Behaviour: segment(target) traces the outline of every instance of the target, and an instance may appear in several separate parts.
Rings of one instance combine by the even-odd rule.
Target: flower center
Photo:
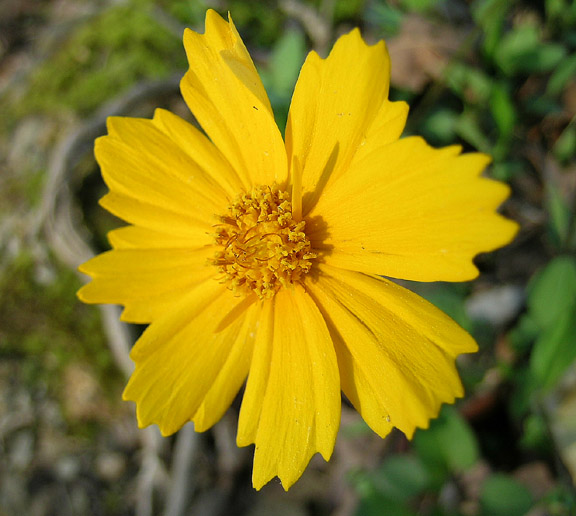
[[[251,192],[240,195],[228,208],[228,214],[220,217],[221,223],[217,225],[216,243],[222,247],[216,254],[213,263],[224,276],[223,282],[228,283],[233,292],[239,294],[248,294],[253,291],[262,299],[271,298],[282,286],[286,287],[300,280],[310,269],[317,254],[312,252],[310,242],[304,232],[305,222],[292,220],[292,207],[289,194],[274,185],[254,187]]]

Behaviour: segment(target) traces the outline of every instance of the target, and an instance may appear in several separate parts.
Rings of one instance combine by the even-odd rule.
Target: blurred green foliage
[[[272,49],[267,65],[259,70],[264,86],[269,94],[270,100],[274,108],[274,113],[279,127],[283,130],[286,124],[291,97],[298,75],[306,54],[306,46],[305,37],[300,29],[288,29],[277,40]]]
[[[432,421],[428,430],[419,430],[415,433],[413,450],[410,454],[392,455],[387,457],[381,466],[373,472],[356,471],[351,474],[351,480],[362,495],[363,501],[357,511],[358,516],[382,515],[385,507],[388,514],[414,516],[422,512],[417,507],[425,497],[439,492],[450,480],[453,476],[461,474],[473,467],[480,459],[479,445],[471,428],[453,407],[445,406],[437,419]],[[440,505],[433,514],[450,514],[450,510],[445,513]],[[486,499],[492,499],[489,492]]]
[[[494,474],[487,478],[484,483],[480,498],[481,510],[483,516],[523,516],[531,509],[533,501],[530,493],[527,488],[509,476],[502,474]]]
[[[526,131],[535,117],[562,112],[562,92],[576,74],[576,66],[574,53],[576,33],[572,21],[576,15],[576,8],[574,2],[546,2],[546,12],[552,15],[541,18],[533,11],[522,12],[521,2],[509,2],[505,0],[478,0],[473,3],[471,12],[477,25],[470,34],[480,42],[478,61],[455,59],[445,72],[445,84],[460,102],[454,103],[442,89],[431,90],[431,94],[439,98],[429,98],[430,112],[419,115],[425,120],[419,120],[418,128],[429,140],[438,145],[446,145],[458,137],[475,148],[491,155],[494,159],[493,176],[506,181],[522,170],[524,165],[517,157],[517,148],[527,137]],[[576,154],[576,131],[573,120],[561,131],[552,153],[565,164]],[[528,77],[532,77],[534,91],[519,95],[517,89]],[[401,11],[395,9],[396,23],[401,24]],[[390,9],[387,2],[382,9]],[[383,31],[390,28],[385,24]]]
[[[0,328],[0,358],[7,360],[17,360],[24,365],[23,376],[28,383],[36,385],[40,382],[52,390],[60,388],[64,369],[72,362],[88,363],[99,378],[103,387],[112,391],[121,378],[114,364],[101,329],[101,323],[98,312],[78,303],[75,294],[80,284],[75,272],[63,267],[52,269],[53,265],[23,251],[0,275],[0,311],[4,320],[11,323]]]
[[[184,69],[186,64],[185,56],[181,51],[181,38],[156,20],[149,2],[138,2],[130,1],[111,7],[94,16],[90,22],[82,25],[68,36],[58,52],[35,70],[31,78],[28,92],[22,98],[15,109],[17,117],[33,113],[57,114],[64,110],[86,115],[107,100],[117,95],[139,79],[164,77],[178,68]]]
[[[529,286],[528,297],[528,312],[524,317],[531,318],[534,324],[535,334],[535,340],[530,359],[530,372],[534,381],[545,390],[553,387],[576,357],[576,258],[562,254],[551,261],[533,277]]]

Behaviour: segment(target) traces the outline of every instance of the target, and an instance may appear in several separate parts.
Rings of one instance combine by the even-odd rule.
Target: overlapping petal
[[[390,61],[384,42],[368,47],[361,37],[357,29],[338,39],[327,59],[321,59],[314,51],[309,54],[302,68],[291,103],[286,133],[286,145],[289,162],[294,166],[300,166],[302,173],[303,209],[304,215],[312,208],[326,186],[343,175],[348,175],[348,168],[359,152],[364,153],[398,138],[403,130],[407,113],[407,105],[402,102],[391,103],[387,99],[390,74]],[[296,158],[298,165],[293,165]]]
[[[224,189],[227,197],[234,197],[242,189],[243,184],[241,179],[216,146],[196,127],[179,117],[164,109],[156,109],[153,121],[156,126],[165,133],[176,146],[187,154],[197,165],[205,181],[210,184],[206,185],[209,190],[216,189]],[[185,178],[190,181],[190,175]]]
[[[294,289],[283,289],[269,302],[265,303],[259,323],[249,377],[242,405],[237,439],[240,446],[256,443],[252,483],[257,490],[277,475],[281,480],[286,490],[300,477],[311,457],[318,451],[327,461],[331,455],[339,425],[340,409],[340,385],[336,357],[327,327],[317,307],[301,286],[296,285]]]
[[[124,305],[125,309],[122,318],[126,321],[140,323],[148,323],[172,309],[179,301],[180,297],[199,284],[208,280],[213,281],[215,273],[205,264],[214,254],[214,249],[209,247],[196,249],[184,248],[167,248],[155,249],[151,247],[147,249],[117,249],[98,255],[79,267],[80,271],[91,276],[93,280],[79,291],[78,295],[81,300],[88,303],[114,303]]]
[[[133,118],[115,117],[108,118],[107,125],[109,135],[96,139],[95,154],[102,169],[104,180],[113,192],[132,194],[160,203],[165,201],[167,206],[180,208],[184,211],[191,211],[208,218],[226,201],[226,195],[230,193],[225,190],[221,178],[229,175],[224,161],[217,162],[217,152],[206,138],[200,134],[191,143],[203,143],[209,148],[202,151],[199,145],[196,155],[182,148],[179,142],[166,133],[161,124],[166,117],[165,112],[158,110],[154,120]],[[173,115],[170,120],[171,126],[178,122],[182,122],[175,126],[180,131],[186,126],[190,132],[182,134],[189,138],[196,130],[191,125]],[[204,158],[207,153],[215,156],[211,161]]]
[[[348,170],[346,181],[337,182],[326,188],[315,207],[308,215],[307,231],[316,248],[323,250],[325,263],[362,272],[418,281],[463,281],[473,279],[478,273],[471,259],[479,253],[493,250],[509,242],[517,232],[517,224],[497,214],[496,209],[510,193],[507,185],[479,176],[490,160],[487,156],[475,153],[460,155],[458,146],[436,149],[429,146],[419,137],[409,137],[375,150]]]
[[[231,191],[220,178],[229,175],[227,162],[221,158],[205,136],[198,134],[194,142],[199,144],[196,153],[186,152],[160,127],[167,117],[159,112],[155,120],[112,117],[108,119],[109,135],[96,139],[95,154],[110,192],[101,200],[101,204],[111,212],[127,221],[140,226],[161,232],[193,238],[197,245],[208,243],[207,232],[215,220],[215,216],[226,204]],[[170,119],[170,123],[176,123],[180,129],[188,125],[187,137],[195,133],[192,127],[176,117]]]
[[[155,231],[144,227],[128,225],[108,232],[107,237],[111,245],[115,249],[196,249],[203,247],[196,239],[189,236],[175,235],[168,233]]]
[[[250,326],[253,320],[253,310],[257,310],[255,299],[234,297],[224,286],[213,280],[208,280],[188,292],[175,307],[150,325],[136,344],[131,355],[137,366],[124,392],[124,399],[137,402],[137,418],[141,427],[156,423],[164,436],[176,431],[185,423],[196,418],[201,429],[206,429],[221,416],[224,402],[229,404],[247,375],[252,345],[250,335],[254,330]],[[231,369],[231,360],[235,361],[236,372],[228,378],[225,373]]]
[[[394,425],[411,438],[416,427],[427,427],[429,420],[437,415],[441,402],[452,402],[464,393],[453,361],[458,354],[476,351],[477,347],[472,337],[441,311],[415,294],[387,280],[358,273],[322,266],[317,282],[309,282],[308,288],[326,320],[336,349],[343,391],[375,432],[384,437]]]
[[[197,217],[190,213],[185,213],[170,208],[160,207],[156,204],[142,200],[129,194],[119,194],[115,192],[110,192],[100,199],[99,204],[112,214],[138,227],[150,230],[156,233],[164,233],[171,236],[194,241],[194,247],[211,244],[213,240],[209,234],[209,229],[215,220],[207,221]]]
[[[233,320],[236,316],[244,320],[235,338],[236,341],[220,369],[210,389],[205,396],[202,403],[194,415],[193,419],[196,431],[205,431],[219,421],[229,407],[248,376],[255,336],[262,307],[251,299],[237,305],[234,312],[226,315]]]
[[[210,9],[206,15],[206,27],[204,35],[187,29],[184,34],[184,44],[190,66],[180,85],[183,97],[206,133],[240,176],[246,189],[253,185],[269,184],[274,181],[283,185],[287,177],[286,155],[281,135],[275,121],[267,95],[251,59],[231,19],[227,22]]]

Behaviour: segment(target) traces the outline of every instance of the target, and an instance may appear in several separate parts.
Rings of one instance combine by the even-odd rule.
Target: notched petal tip
[[[302,469],[287,474],[277,473],[279,474],[261,475],[256,468],[253,470],[252,481],[253,488],[257,491],[259,491],[266,485],[275,479],[281,485],[285,492],[288,492],[291,487],[300,479],[307,466],[307,465]]]
[[[84,303],[89,304],[93,303],[89,299],[85,294],[85,287],[87,286],[82,286],[76,293],[76,295],[77,299]]]
[[[77,271],[79,272],[86,275],[91,276],[93,276],[92,275],[87,266],[90,260],[89,260],[85,262],[79,265],[78,264]]]
[[[93,257],[77,267],[77,271],[87,276],[92,280],[82,286],[76,293],[76,297],[82,302],[88,304],[93,304],[100,303],[100,301],[94,299],[90,296],[90,292],[93,287],[93,280],[97,275],[91,266],[96,257]]]
[[[430,418],[436,417],[442,404],[452,402],[463,395],[463,389],[454,362],[457,355],[473,352],[477,347],[472,337],[443,313],[425,300],[387,280],[322,266],[320,279],[310,290],[328,323],[337,352],[342,388],[345,394],[373,430],[380,435],[387,435],[392,425],[411,437],[416,427],[426,427]],[[386,324],[381,321],[394,321],[394,325]]]
[[[182,95],[199,124],[245,184],[267,184],[276,177],[276,182],[280,184],[286,180],[287,169],[285,149],[281,134],[274,120],[270,103],[252,60],[231,18],[227,22],[214,11],[207,11],[204,35],[189,30],[184,33],[184,44],[189,64],[189,68],[180,84]]]
[[[162,418],[154,417],[154,409],[149,407],[144,408],[143,402],[141,404],[142,393],[133,387],[132,379],[135,376],[133,375],[123,391],[122,396],[123,401],[135,403],[136,417],[139,429],[143,429],[155,424],[163,437],[167,437],[173,434],[180,429],[183,424],[171,425],[167,424]]]
[[[207,45],[216,45],[224,43],[228,47],[233,48],[238,41],[242,41],[237,31],[232,19],[230,12],[228,12],[228,20],[224,19],[218,12],[213,9],[207,9],[205,17],[205,29],[203,33],[198,32],[188,28],[184,28],[183,39],[184,47],[190,63],[194,62],[192,60],[194,47],[188,47],[191,43],[193,46],[195,38],[200,38],[205,41]]]
[[[276,294],[274,301],[265,305],[260,327],[257,334],[248,381],[241,409],[237,441],[240,446],[255,442],[253,474],[253,485],[257,490],[275,477],[279,478],[286,491],[302,475],[313,455],[319,452],[328,460],[332,452],[340,420],[340,383],[336,357],[324,320],[311,298],[301,286],[291,289],[284,289]],[[291,321],[289,331],[286,330],[286,321]]]
[[[488,165],[492,163],[493,159],[491,155],[481,152],[476,152],[472,153],[468,153],[467,155],[475,155],[484,160],[485,164],[484,163],[483,169],[487,167]],[[458,147],[462,148],[459,144]]]
[[[355,28],[339,37],[332,49],[332,53],[338,46],[352,45],[356,45],[364,50],[384,52],[387,60],[389,60],[389,54],[385,40],[380,39],[373,43],[369,43],[362,37],[362,33],[358,27]]]

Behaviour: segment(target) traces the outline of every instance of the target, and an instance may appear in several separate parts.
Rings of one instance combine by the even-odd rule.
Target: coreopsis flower
[[[261,80],[233,23],[208,10],[204,35],[186,29],[183,40],[190,66],[181,83],[182,95],[204,131],[165,110],[156,110],[153,120],[113,117],[108,119],[108,134],[96,140],[95,153],[110,192],[100,201],[103,207],[130,224],[108,234],[113,249],[90,260],[79,268],[94,279],[78,292],[82,302],[123,304],[123,321],[150,324],[131,351],[136,366],[123,395],[136,403],[139,426],[157,424],[163,435],[170,435],[192,420],[197,431],[205,431],[220,419],[246,381],[236,434],[239,447],[255,443],[253,483],[257,490],[277,475],[287,490],[300,476],[315,452],[330,459],[340,421],[341,390],[376,434],[385,437],[395,426],[410,438],[417,427],[425,428],[442,405],[464,395],[454,361],[457,356],[478,349],[472,337],[433,305],[382,276],[420,281],[466,281],[478,276],[472,257],[510,242],[518,227],[495,212],[509,192],[505,185],[480,176],[490,159],[479,153],[462,154],[458,145],[435,150],[419,137],[401,138],[408,110],[406,103],[388,101],[390,63],[385,44],[366,45],[357,29],[339,38],[326,60],[311,52],[305,61],[296,84],[283,141]]]

